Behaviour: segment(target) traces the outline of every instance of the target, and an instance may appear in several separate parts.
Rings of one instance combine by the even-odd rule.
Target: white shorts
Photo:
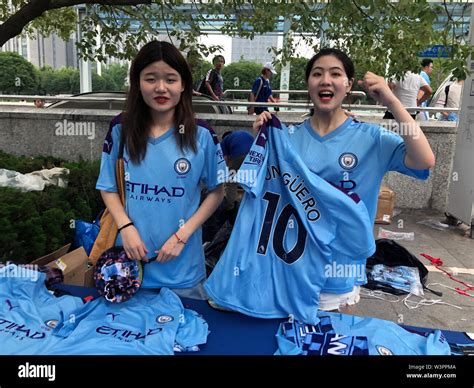
[[[340,294],[320,293],[319,309],[324,311],[339,310],[340,306],[353,305],[359,302],[360,298],[360,286],[355,286],[351,292]]]

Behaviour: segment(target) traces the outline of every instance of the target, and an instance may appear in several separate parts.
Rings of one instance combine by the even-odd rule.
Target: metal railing
[[[211,104],[227,106],[255,106],[278,107],[301,108],[310,109],[313,107],[308,103],[289,103],[285,102],[273,103],[268,102],[228,101],[215,101],[195,100],[192,104],[203,105]],[[387,107],[380,105],[342,104],[343,109],[360,110],[386,111]],[[420,107],[407,107],[406,110],[410,112],[417,111],[425,111],[433,113],[440,112],[459,112],[460,109],[454,108]]]
[[[0,95],[0,100],[4,99],[25,100],[32,100],[57,101],[106,101],[110,102],[117,101],[125,101],[125,97],[84,97],[64,96],[60,95],[56,96],[32,95]]]
[[[264,102],[234,101],[224,101],[204,100],[193,99],[193,105],[226,106],[231,106],[242,107],[253,106],[257,107],[262,106],[270,107],[297,108],[301,108],[309,110],[312,106],[308,103],[300,103],[280,102],[276,103]],[[95,101],[108,102],[125,101],[125,97],[84,97],[62,96],[19,95],[0,95],[0,105],[3,99],[16,100],[33,100],[40,99],[46,101],[83,101],[91,102]],[[380,105],[342,104],[343,109],[357,110],[386,111],[387,107]],[[457,108],[431,107],[407,107],[408,112],[423,111],[434,113],[439,112],[458,112],[461,110]]]
[[[303,94],[307,95],[309,91],[305,90],[272,90],[272,94]],[[230,94],[234,93],[239,94],[248,94],[253,90],[249,89],[227,89],[223,92],[223,96],[225,97]],[[366,97],[366,93],[362,91],[350,91],[348,94],[351,96],[361,99]]]

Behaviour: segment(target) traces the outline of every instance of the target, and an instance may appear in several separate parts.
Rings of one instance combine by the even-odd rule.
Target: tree
[[[40,74],[41,86],[40,90],[42,94],[50,95],[63,94],[75,94],[80,92],[79,70],[72,68],[62,68],[58,70],[54,70],[50,67],[44,67],[40,69]]]
[[[38,72],[32,64],[16,53],[7,52],[5,53],[0,53],[0,92],[8,94],[37,94],[39,85]]]
[[[190,69],[192,70],[193,82],[195,90],[198,88],[201,82],[204,78],[208,71],[214,67],[212,63],[208,61],[202,60],[198,62]]]
[[[232,63],[224,67],[222,71],[222,75],[224,80],[224,90],[229,89],[251,89],[252,86],[255,80],[261,73],[262,65],[258,63],[249,61],[241,60],[241,61]],[[242,96],[235,96],[239,98],[242,98]]]
[[[290,77],[289,90],[306,90],[307,88],[305,76],[305,72],[306,66],[308,59],[304,58],[294,58],[290,60]],[[280,89],[280,83],[282,67],[281,65],[277,65],[276,68],[277,74],[272,77],[271,81],[272,89]],[[305,96],[301,94],[290,94],[289,96],[290,100],[300,100],[305,99]]]
[[[202,56],[196,48],[191,48],[188,52],[186,58],[192,73],[193,82],[193,86],[196,91],[198,90],[201,82],[206,74],[210,69],[214,67],[209,61],[204,60]]]
[[[72,7],[81,4],[87,4],[87,16],[80,22],[84,38],[77,44],[81,54],[84,58],[104,61],[108,55],[129,59],[134,55],[139,47],[155,35],[157,30],[165,28],[169,38],[182,50],[196,50],[206,56],[219,50],[219,46],[205,46],[199,42],[199,37],[205,34],[203,30],[213,18],[220,21],[222,34],[247,38],[274,31],[277,24],[287,20],[290,26],[285,46],[281,49],[269,48],[283,64],[293,57],[294,41],[298,36],[317,50],[324,45],[338,46],[345,49],[363,70],[371,70],[383,75],[400,77],[407,70],[419,67],[418,52],[433,44],[452,45],[451,59],[445,64],[460,73],[467,73],[466,61],[474,49],[463,41],[465,37],[457,32],[459,24],[444,0],[436,5],[425,0],[392,2],[391,0],[344,0],[291,2],[260,0],[211,0],[191,3],[191,11],[183,6],[184,0],[12,0],[0,6],[0,45],[23,31],[29,32],[34,26],[45,33],[56,32],[63,37],[68,36],[74,31],[77,15]],[[433,24],[439,15],[446,17],[445,25],[437,31],[433,31]],[[97,47],[96,40],[99,33],[100,28],[102,47]],[[459,4],[464,12],[468,4]]]
[[[50,66],[41,68],[39,72],[40,76],[40,84],[39,93],[48,95],[63,94],[75,94],[79,93],[80,89],[79,73],[78,69],[70,68],[62,68],[58,70],[53,70]],[[103,71],[102,76],[99,76],[96,72],[92,72],[92,79],[93,91],[125,91],[125,79],[128,67],[119,65],[112,65]]]
[[[66,167],[69,171],[67,188],[52,186],[47,187],[42,191],[21,192],[17,189],[6,187],[0,187],[0,253],[0,262],[11,260],[22,263],[27,263],[34,259],[53,251],[66,244],[73,241],[75,229],[71,228],[71,220],[84,220],[91,221],[96,218],[103,206],[103,201],[95,187],[100,167],[100,160],[92,161],[69,162],[53,157],[21,157],[10,155],[0,151],[0,165],[5,169],[26,173],[52,167]]]
[[[126,89],[125,82],[128,76],[128,65],[111,64],[105,68],[102,72],[103,76],[106,81],[106,90],[117,91],[125,91]]]

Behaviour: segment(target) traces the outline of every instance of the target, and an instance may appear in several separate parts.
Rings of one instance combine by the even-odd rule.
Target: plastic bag
[[[399,240],[413,241],[414,239],[414,232],[395,232],[388,230],[379,227],[378,236],[378,238],[384,239]]]
[[[395,241],[388,239],[380,239],[376,241],[376,251],[373,256],[369,257],[366,264],[367,282],[363,287],[374,290],[380,290],[397,295],[401,295],[407,293],[405,291],[380,282],[375,280],[372,275],[372,268],[376,265],[381,264],[385,266],[395,268],[393,267],[403,266],[411,268],[416,268],[418,271],[419,278],[423,288],[427,289],[425,285],[428,277],[428,270],[422,262],[405,248]]]
[[[373,281],[401,290],[407,293],[411,293],[418,296],[424,296],[423,287],[421,283],[418,268],[414,267],[401,266],[391,267],[381,264],[377,264],[372,267],[371,274]]]
[[[89,256],[95,241],[99,233],[100,226],[96,223],[90,223],[85,221],[79,220],[75,220],[75,234],[74,247],[76,248],[82,246],[86,252],[88,256]]]
[[[446,224],[434,219],[430,219],[428,220],[418,221],[417,224],[419,224],[427,226],[434,229],[443,231],[453,227],[449,226],[451,225]]]
[[[219,231],[216,234],[213,240],[209,243],[205,245],[204,250],[206,268],[207,276],[210,275],[221,256],[228,243],[233,227],[229,221],[226,221]]]

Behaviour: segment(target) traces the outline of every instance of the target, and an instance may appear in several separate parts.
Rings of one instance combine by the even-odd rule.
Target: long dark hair
[[[147,147],[147,140],[152,123],[151,108],[144,102],[140,89],[140,73],[146,67],[156,61],[163,61],[180,74],[184,87],[180,100],[175,109],[174,117],[175,137],[177,143],[181,150],[190,149],[197,153],[196,137],[197,139],[197,132],[192,105],[192,75],[188,63],[176,47],[166,41],[151,41],[141,48],[132,63],[130,70],[130,85],[126,101],[122,122],[121,141],[126,145],[128,153],[133,163],[138,164],[145,158]]]

